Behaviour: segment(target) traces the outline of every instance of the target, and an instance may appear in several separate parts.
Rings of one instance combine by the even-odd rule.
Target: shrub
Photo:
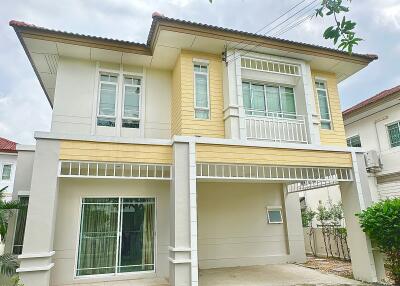
[[[396,285],[400,285],[400,198],[387,200],[375,204],[368,208],[358,215],[360,220],[361,227],[365,233],[369,236],[372,241],[375,242],[380,251],[386,255],[388,266]]]

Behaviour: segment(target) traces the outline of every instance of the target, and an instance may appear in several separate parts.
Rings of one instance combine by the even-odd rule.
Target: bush
[[[361,227],[365,233],[369,236],[372,241],[375,242],[380,251],[386,255],[388,266],[396,285],[400,285],[400,198],[387,200],[375,204],[368,208],[358,215],[360,220]]]

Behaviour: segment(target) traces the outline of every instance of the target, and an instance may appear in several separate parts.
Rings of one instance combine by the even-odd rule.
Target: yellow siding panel
[[[315,78],[321,78],[326,80],[327,84],[328,96],[331,115],[333,130],[320,129],[320,137],[321,145],[336,146],[346,146],[345,132],[344,127],[341,109],[339,96],[337,86],[336,74],[317,71],[312,71],[312,78],[315,83]],[[319,113],[318,99],[316,91],[314,90],[316,105],[316,112]]]
[[[225,133],[223,114],[222,71],[222,63],[220,55],[211,54],[188,51],[182,51],[174,69],[173,76],[173,90],[171,115],[172,121],[171,125],[172,135],[201,136],[219,138],[225,138]],[[194,81],[193,60],[196,59],[209,60],[210,118],[209,120],[199,119],[195,119],[194,108]]]
[[[196,157],[198,162],[217,163],[246,164],[284,165],[291,166],[309,166],[332,167],[352,167],[352,163],[351,154],[347,152],[321,151],[313,150],[280,149],[276,148],[251,147],[247,146],[232,146],[224,145],[202,144],[196,144]]]
[[[89,142],[87,141],[61,141],[60,160],[98,161],[103,162],[124,162],[145,163],[149,163],[172,164],[172,146],[156,145],[122,144],[116,143]]]

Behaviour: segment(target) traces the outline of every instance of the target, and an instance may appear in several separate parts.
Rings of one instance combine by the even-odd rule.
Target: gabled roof
[[[363,108],[368,107],[378,102],[391,96],[391,95],[395,95],[396,93],[400,93],[400,85],[397,86],[383,91],[359,103],[343,111],[343,116],[347,117],[351,116],[354,112],[359,111]]]
[[[0,137],[0,153],[17,153],[16,146],[17,145],[16,142],[11,141],[7,139]]]

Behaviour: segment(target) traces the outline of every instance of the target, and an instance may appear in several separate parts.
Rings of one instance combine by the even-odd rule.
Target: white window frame
[[[283,224],[283,220],[282,207],[278,206],[268,206],[266,209],[267,215],[267,219],[269,224]],[[270,219],[269,211],[270,212],[271,211],[279,211],[281,219],[279,222],[272,222]]]
[[[4,182],[8,182],[12,181],[14,169],[14,164],[10,162],[3,162],[1,163],[0,164],[0,181]],[[3,173],[4,167],[5,165],[9,165],[11,166],[10,173],[10,178],[8,179],[3,179]]]
[[[320,115],[321,127],[321,129],[326,130],[333,130],[334,128],[332,120],[332,117],[330,103],[330,98],[327,87],[327,80],[322,78],[315,78],[314,83],[314,84],[316,91],[318,108],[319,110],[318,111]],[[328,108],[329,120],[325,119],[322,119],[321,114],[321,108],[319,102],[319,96],[318,91],[323,91],[326,93],[327,103]],[[331,124],[329,129],[323,128],[322,127],[322,122]],[[317,87],[317,82],[323,83],[325,87],[326,88],[321,88]]]
[[[394,121],[389,123],[388,123],[385,125],[386,129],[387,136],[388,140],[388,144],[390,149],[396,148],[400,148],[400,144],[399,146],[392,146],[392,145],[391,141],[388,127],[391,125],[397,124],[399,127],[400,130],[400,121]]]
[[[195,60],[197,61],[193,61],[193,78],[194,98],[194,118],[197,120],[210,120],[211,118],[210,97],[210,88],[209,73],[209,69],[210,65],[209,65],[208,61],[204,60]],[[196,97],[196,74],[205,75],[206,75],[207,81],[207,107],[200,107],[196,106],[197,102]],[[208,118],[198,118],[196,117],[196,113],[197,109],[199,111],[207,111],[208,113]],[[201,67],[205,67],[207,68],[207,72],[195,71],[195,65],[199,65]]]
[[[351,142],[351,139],[358,137],[361,145],[362,147],[361,139],[359,134],[354,134],[356,135],[353,135],[349,137],[346,138],[346,143],[347,145],[347,141],[350,140]],[[352,146],[347,146],[350,147],[354,147]]]
[[[117,113],[118,97],[119,89],[118,84],[120,75],[116,73],[112,72],[106,72],[100,71],[98,74],[98,82],[97,109],[96,126],[99,118],[103,118],[114,119],[115,121],[115,126],[111,128],[113,128],[117,126]],[[101,84],[103,83],[115,85],[116,89],[115,100],[114,112],[114,116],[102,115],[100,115],[100,100]],[[117,77],[117,82],[113,83],[115,82],[102,81],[101,78],[102,75],[115,76]],[[103,127],[108,127],[106,126],[100,126]]]
[[[144,129],[145,121],[144,117],[146,106],[145,107],[146,93],[146,68],[143,67],[143,72],[133,72],[125,71],[122,64],[121,64],[119,69],[109,69],[100,67],[100,62],[96,62],[96,72],[94,73],[94,77],[95,87],[93,93],[94,98],[93,103],[93,115],[95,114],[97,116],[92,116],[92,123],[91,134],[96,136],[98,128],[115,128],[116,131],[115,136],[121,136],[121,130],[126,129],[137,130],[140,138],[144,137]],[[116,108],[117,110],[115,120],[115,127],[99,126],[97,124],[98,113],[99,107],[100,91],[99,87],[100,87],[100,74],[110,74],[118,76],[117,87]],[[123,80],[124,76],[132,77],[136,78],[141,79],[141,88],[139,112],[139,128],[122,128],[123,102]]]
[[[158,201],[156,196],[136,195],[138,196],[121,196],[117,195],[101,196],[90,195],[86,196],[80,196],[79,217],[79,225],[76,236],[77,240],[75,251],[73,277],[74,280],[86,280],[99,278],[106,277],[124,277],[128,276],[148,278],[147,274],[154,274],[158,272],[157,266],[158,248],[158,242],[157,221],[158,223],[157,213]],[[120,203],[121,199],[126,198],[145,198],[154,199],[154,241],[153,245],[154,257],[154,270],[131,272],[125,272],[117,273],[117,264],[115,267],[115,271],[112,273],[99,274],[89,275],[77,275],[78,265],[78,261],[80,242],[81,229],[82,225],[83,198],[94,198],[98,199],[105,198],[118,198],[119,205],[118,216],[118,229],[119,231],[120,219]],[[119,257],[119,249],[120,240],[118,238],[116,255]],[[118,231],[118,236],[121,233]],[[117,258],[116,264],[118,260]]]
[[[126,127],[122,127],[122,122],[124,119],[136,121],[139,123],[139,129],[140,127],[141,118],[142,102],[142,90],[143,78],[138,76],[132,75],[130,75],[126,73],[125,73],[121,76],[123,76],[122,81],[122,93],[121,112],[121,128],[125,128]],[[138,117],[128,117],[124,116],[125,95],[125,86],[136,87],[138,87],[140,91],[139,94],[139,112]],[[125,84],[125,77],[127,77],[140,80],[141,85]]]
[[[265,109],[264,111],[265,115],[250,114],[246,114],[246,116],[266,117],[270,114],[274,114],[289,115],[294,116],[297,118],[298,113],[297,115],[296,95],[294,86],[278,84],[270,83],[265,83],[259,82],[252,80],[242,79],[242,85],[241,83],[242,87],[244,82],[250,84],[250,101],[252,105],[253,95],[252,97],[251,86],[254,85],[263,85],[263,89],[265,105]],[[295,113],[291,114],[292,113],[284,113],[282,110],[282,94],[281,89],[285,87],[294,89],[293,90],[294,103]],[[269,111],[267,97],[267,93],[266,88],[268,87],[273,87],[278,88],[279,97],[280,111],[281,112]],[[250,112],[263,112],[261,111],[253,111],[253,110]],[[245,111],[246,113],[246,107],[245,109],[244,107]]]

